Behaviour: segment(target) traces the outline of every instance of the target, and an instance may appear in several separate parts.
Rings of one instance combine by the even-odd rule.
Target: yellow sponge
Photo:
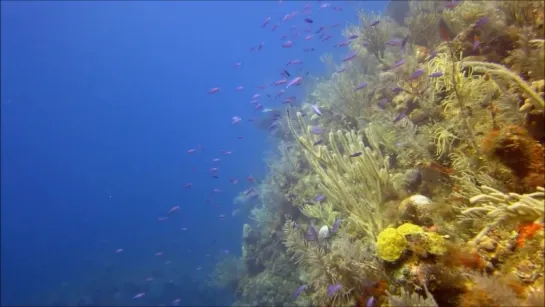
[[[404,235],[400,234],[395,228],[390,227],[385,229],[378,234],[376,247],[377,255],[382,259],[386,261],[395,261],[400,257],[407,246],[407,241]]]

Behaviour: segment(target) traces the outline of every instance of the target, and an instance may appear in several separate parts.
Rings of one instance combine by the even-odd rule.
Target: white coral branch
[[[489,222],[477,235],[472,241],[476,243],[492,229],[501,223],[509,221],[528,222],[526,221],[543,222],[545,211],[545,189],[542,187],[537,187],[537,191],[533,193],[527,194],[507,193],[507,194],[487,186],[482,186],[481,189],[484,193],[470,198],[469,203],[476,206],[466,209],[461,212],[464,218],[486,218]]]

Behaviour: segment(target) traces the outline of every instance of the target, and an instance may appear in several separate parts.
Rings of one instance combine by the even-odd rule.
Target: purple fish
[[[340,73],[346,71],[346,68],[342,68],[338,70],[337,69],[336,73]]]
[[[372,307],[374,303],[375,299],[374,296],[372,296],[367,300],[366,307]]]
[[[349,39],[348,41],[344,41],[334,45],[332,46],[336,47],[344,47],[349,45],[350,43]]]
[[[431,52],[429,56],[426,60],[429,61],[437,56],[438,52],[439,51],[435,50]]]
[[[388,98],[384,98],[379,101],[378,100],[377,106],[381,109],[385,109],[387,105],[389,102]]]
[[[402,92],[403,90],[404,89],[398,86],[397,86],[393,88],[392,87],[392,91],[396,94],[398,94]]]
[[[306,236],[305,236],[308,241],[314,241],[318,239],[318,232],[313,224],[311,224],[308,228]]]
[[[357,91],[366,87],[367,85],[367,83],[365,82],[363,82],[359,84],[354,90],[355,91]]]
[[[394,123],[399,121],[404,118],[408,116],[406,114],[402,112],[403,113],[398,114],[394,119]]]
[[[267,17],[266,19],[261,26],[261,28],[262,28],[266,27],[269,22],[270,22],[271,18],[272,17]]]
[[[394,63],[391,68],[396,68],[404,64],[405,63],[405,59],[400,59],[400,60]]]
[[[317,141],[313,143],[313,146],[315,146],[319,145],[323,143],[323,139],[321,139],[317,140]]]
[[[413,80],[416,79],[424,74],[425,70],[423,69],[419,69],[414,72],[413,72],[409,78],[409,80]]]
[[[479,28],[488,23],[490,19],[489,18],[488,16],[484,16],[480,18],[474,23],[474,28]]]
[[[377,20],[373,22],[369,25],[371,26],[375,26],[379,24],[380,22],[380,20]]]
[[[442,76],[444,74],[441,72],[437,72],[430,74],[429,77],[432,78],[437,78]]]
[[[317,105],[313,105],[311,106],[313,110],[318,116],[322,116],[322,114]]]
[[[297,77],[295,78],[287,84],[286,89],[294,85],[299,85],[303,79],[302,77]]]
[[[359,37],[359,35],[355,34],[352,35],[347,38],[350,40],[351,40],[355,39]]]
[[[306,290],[308,286],[307,285],[303,285],[299,287],[295,292],[292,297],[292,299],[296,299],[302,292]]]
[[[402,39],[396,38],[394,39],[392,39],[387,42],[386,41],[386,45],[391,46],[401,46],[402,42],[403,42]]]
[[[355,58],[356,58],[357,54],[357,52],[353,52],[349,53],[345,58],[344,57],[342,61],[344,62],[349,61]]]
[[[333,296],[336,292],[342,288],[341,284],[335,284],[333,285],[329,285],[327,289],[328,294],[328,298],[329,297]]]
[[[312,134],[319,135],[323,134],[325,131],[325,129],[317,126],[316,126],[312,128],[311,131]]]
[[[321,195],[317,195],[315,199],[315,201],[319,202],[323,201],[326,197],[327,196]]]
[[[310,18],[306,18],[303,20],[307,23],[313,23],[313,20]]]
[[[332,233],[336,233],[338,230],[340,226],[341,220],[338,218],[336,218],[332,228],[331,231]]]

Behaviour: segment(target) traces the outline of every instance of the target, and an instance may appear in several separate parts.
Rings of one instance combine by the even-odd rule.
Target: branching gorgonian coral
[[[298,122],[302,130],[302,135],[298,135],[294,128],[290,124],[290,129],[302,146],[312,169],[320,177],[320,187],[323,192],[334,205],[334,207],[348,216],[358,229],[362,230],[368,236],[374,239],[382,229],[382,219],[380,206],[389,195],[392,188],[388,171],[389,165],[388,159],[382,156],[378,148],[372,149],[364,145],[361,137],[353,131],[346,131],[328,132],[329,146],[321,145],[314,145],[316,141],[313,136],[311,127],[306,127],[301,113],[297,113]]]
[[[492,188],[485,186],[481,186],[483,193],[473,197],[468,201],[475,207],[465,208],[462,212],[462,219],[472,219],[470,220],[482,219],[486,222],[486,226],[474,237],[473,242],[478,243],[480,239],[490,231],[501,223],[514,222],[535,222],[542,223],[544,218],[545,210],[545,189],[542,187],[538,187],[536,192],[528,194],[524,194],[510,193],[506,194]]]
[[[475,71],[484,73],[488,73],[494,75],[507,78],[513,81],[531,98],[531,102],[536,109],[543,111],[545,108],[545,102],[543,98],[537,93],[519,76],[509,70],[505,67],[501,65],[493,63],[482,62],[476,61],[462,61],[463,66],[469,66]]]

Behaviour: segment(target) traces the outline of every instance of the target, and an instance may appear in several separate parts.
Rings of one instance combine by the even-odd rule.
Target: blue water
[[[80,2],[1,2],[1,236],[2,242],[1,305],[48,304],[73,304],[94,297],[116,297],[124,305],[167,304],[179,296],[186,305],[231,304],[231,293],[218,292],[212,301],[209,294],[216,290],[202,286],[217,260],[227,253],[239,255],[242,224],[248,219],[247,215],[232,216],[234,196],[254,185],[245,178],[252,175],[259,180],[267,174],[263,158],[271,143],[266,130],[258,129],[246,119],[263,117],[249,102],[260,84],[267,85],[281,78],[279,74],[289,60],[300,59],[312,78],[324,74],[324,66],[318,58],[325,52],[333,52],[339,59],[346,51],[331,46],[342,40],[340,32],[346,23],[356,22],[355,7],[381,10],[386,3],[335,2],[345,10],[341,12],[316,9],[322,2]],[[279,36],[290,33],[291,24],[303,25],[301,15],[271,33],[270,26],[288,13],[301,10],[306,3],[313,6],[314,27],[342,23],[328,43],[297,39],[293,48],[282,48]],[[164,301],[133,300],[132,296],[149,290],[157,280],[163,283],[171,281],[181,286],[163,296]],[[213,158],[220,158],[218,179],[213,179],[209,171]],[[156,221],[176,205],[182,207],[165,222]],[[303,84],[289,93],[301,99],[308,89]],[[267,100],[263,107],[285,109],[285,105]],[[268,15],[274,20],[264,30],[260,26]],[[263,41],[265,45],[259,53],[248,50]],[[233,116],[242,116],[243,122],[237,125],[230,124]],[[221,91],[213,95],[207,94],[212,87],[221,87]],[[233,62],[243,61],[241,69],[232,69]],[[317,48],[314,52],[302,52],[302,46]],[[241,180],[236,186],[229,182],[231,177]],[[243,92],[233,90],[238,85],[246,86]],[[223,155],[220,150],[231,150],[233,155]],[[192,189],[183,189],[187,182],[193,183]],[[222,189],[221,193],[211,194],[213,188]],[[191,148],[198,148],[195,154],[186,153]]]

